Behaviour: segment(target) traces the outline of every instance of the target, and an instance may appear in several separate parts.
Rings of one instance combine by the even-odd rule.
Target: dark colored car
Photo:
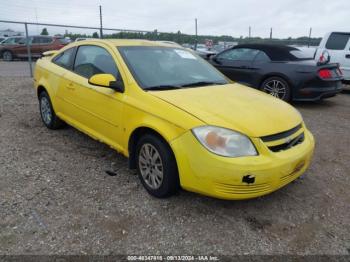
[[[278,45],[258,44],[246,44],[235,46],[207,59],[214,65],[214,66],[229,78],[233,80],[263,91],[286,101],[295,100],[303,101],[307,100],[312,101],[334,96],[342,90],[342,74],[338,64],[321,64],[317,62],[312,58],[308,57],[300,50],[294,47]]]
[[[57,50],[63,47],[68,43],[65,38],[61,37],[41,36],[30,36],[29,39],[31,55],[33,58],[37,58],[41,57],[42,53],[46,51],[53,50]],[[14,40],[11,42],[11,38],[7,39],[5,43],[0,44],[0,56],[6,61],[10,61],[16,58],[28,58],[27,48],[26,43],[26,37],[17,37],[12,39]],[[6,42],[9,41],[9,43]]]

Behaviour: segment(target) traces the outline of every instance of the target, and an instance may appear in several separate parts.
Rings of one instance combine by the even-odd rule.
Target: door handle
[[[350,58],[350,54],[346,54],[345,57],[346,58],[350,59],[348,58]]]
[[[70,83],[66,85],[67,89],[69,89],[74,90],[75,88],[74,84],[72,83]]]

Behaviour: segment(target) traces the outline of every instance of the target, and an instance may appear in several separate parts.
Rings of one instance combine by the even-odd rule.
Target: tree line
[[[176,33],[168,33],[158,32],[156,30],[152,32],[120,32],[109,34],[104,34],[103,38],[109,39],[113,38],[122,39],[141,39],[163,41],[171,41],[176,42],[180,44],[186,44],[205,43],[206,40],[211,39],[215,45],[219,42],[236,42],[240,44],[251,43],[272,43],[290,45],[303,45],[318,46],[322,38],[310,38],[306,36],[295,38],[290,37],[283,39],[272,38],[250,37],[236,37],[225,35],[218,36],[206,35],[199,35],[197,36],[188,34],[184,34],[179,31]],[[70,37],[73,41],[77,38],[99,38],[99,33],[95,31],[92,35],[86,34],[67,33],[63,36]],[[43,28],[42,34],[48,34],[47,29]]]

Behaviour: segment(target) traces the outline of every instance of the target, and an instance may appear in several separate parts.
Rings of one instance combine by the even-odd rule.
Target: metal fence
[[[296,39],[276,39],[272,38],[272,34],[270,34],[270,38],[251,37],[250,32],[248,37],[235,38],[228,36],[221,36],[197,35],[197,20],[196,23],[195,35],[183,34],[179,31],[176,33],[164,32],[160,32],[156,30],[150,31],[142,30],[126,29],[103,27],[102,24],[102,19],[100,19],[100,26],[96,27],[59,24],[29,22],[5,20],[0,20],[0,24],[13,24],[22,25],[25,32],[27,52],[29,74],[27,75],[33,76],[33,66],[29,35],[30,29],[40,26],[45,27],[51,27],[65,29],[66,33],[63,35],[67,35],[68,29],[72,29],[83,30],[85,35],[90,30],[94,30],[95,35],[98,31],[98,37],[103,38],[132,38],[156,40],[169,41],[173,41],[181,44],[185,43],[197,46],[198,43],[203,43],[208,39],[212,39],[215,43],[220,42],[251,43],[251,42],[258,43],[275,43],[291,45],[289,44],[311,46],[318,45],[318,42],[322,39],[311,39],[311,30],[309,37],[304,37]],[[81,34],[71,34],[70,35],[83,35]],[[20,72],[24,72],[22,67]],[[11,70],[11,65],[8,70]],[[89,34],[90,38],[91,34]]]
[[[103,32],[105,31],[116,32],[121,32],[138,33],[142,35],[147,33],[152,34],[156,34],[163,33],[163,32],[139,30],[127,29],[112,28],[104,27],[100,26],[100,27],[78,26],[72,25],[56,24],[44,23],[26,22],[18,21],[0,20],[0,23],[16,24],[20,24],[23,25],[25,32],[26,43],[28,60],[29,70],[31,78],[33,76],[32,57],[29,39],[29,26],[42,26],[51,27],[72,28],[76,29],[93,30],[97,30],[99,33],[99,37],[103,39]]]

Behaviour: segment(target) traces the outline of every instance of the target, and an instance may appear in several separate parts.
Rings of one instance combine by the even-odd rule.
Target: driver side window
[[[80,46],[77,52],[73,71],[82,76],[86,78],[90,78],[92,76],[96,74],[100,74],[104,73],[111,74],[117,78],[118,76],[118,70],[115,62],[113,58],[104,48],[97,46],[89,45],[84,46]]]
[[[258,54],[259,50],[247,48],[238,48],[234,49],[231,49],[223,53],[218,56],[219,59],[233,61],[250,61],[254,60],[255,56]]]

